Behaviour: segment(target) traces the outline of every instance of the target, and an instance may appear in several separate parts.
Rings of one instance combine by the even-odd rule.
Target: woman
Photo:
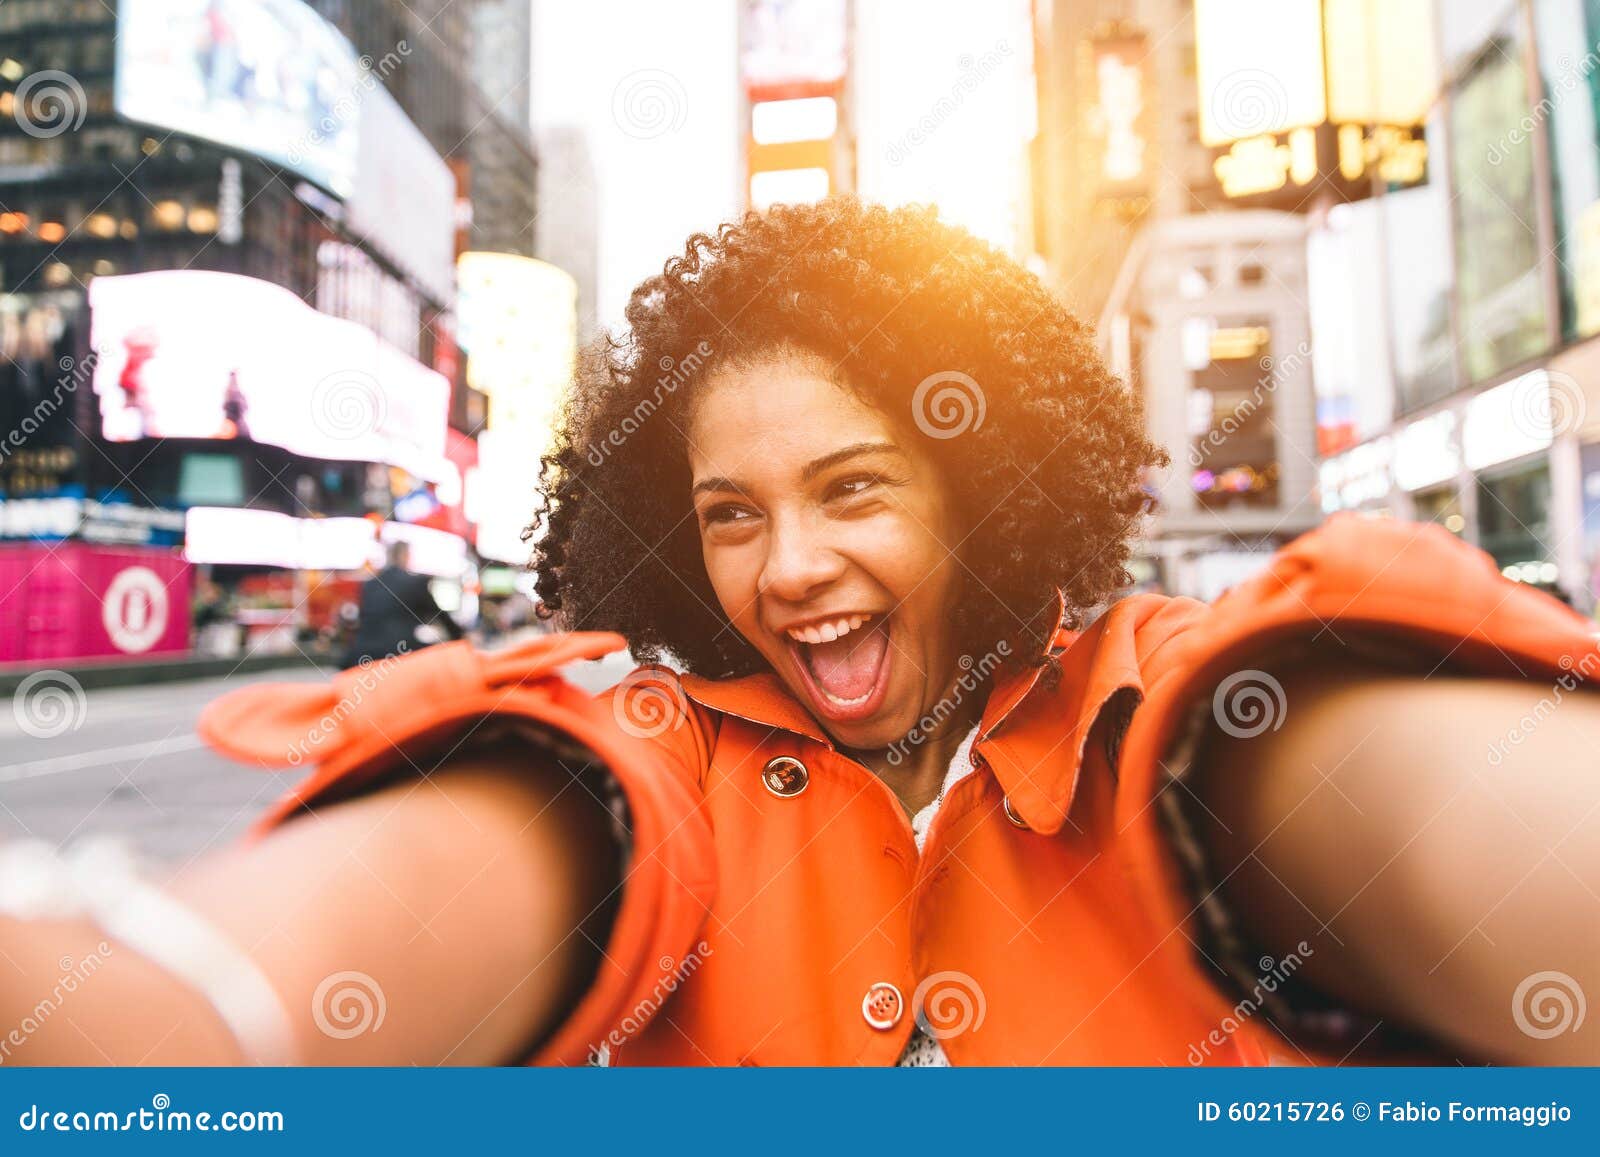
[[[583,365],[546,469],[536,568],[543,602],[570,629],[512,652],[480,655],[461,642],[347,673],[330,687],[245,688],[211,707],[200,730],[216,747],[262,764],[319,767],[265,818],[256,840],[153,890],[83,897],[83,913],[48,928],[5,926],[4,949],[31,976],[104,940],[113,951],[73,1013],[106,1059],[135,1062],[290,1060],[313,1063],[1029,1064],[1335,1062],[1351,1057],[1593,1063],[1597,1037],[1552,1024],[1552,1000],[1600,990],[1600,789],[1587,761],[1600,734],[1600,702],[1580,686],[1600,663],[1584,619],[1499,575],[1487,558],[1439,530],[1340,518],[1282,550],[1265,573],[1217,602],[1117,594],[1145,500],[1141,480],[1167,458],[1144,437],[1138,403],[1100,364],[1087,333],[1033,276],[930,212],[834,200],[762,214],[699,236],[631,297],[626,332]],[[597,700],[561,680],[561,665],[627,646],[647,664]],[[29,1060],[93,1060],[81,1036],[52,1021],[27,1042]]]

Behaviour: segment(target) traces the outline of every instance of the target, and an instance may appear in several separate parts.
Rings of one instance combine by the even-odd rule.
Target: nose
[[[845,568],[845,561],[827,539],[826,521],[797,517],[784,520],[774,520],[768,539],[768,550],[758,581],[758,594],[798,605],[840,576]]]

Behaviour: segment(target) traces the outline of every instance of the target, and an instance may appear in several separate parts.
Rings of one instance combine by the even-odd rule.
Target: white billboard
[[[456,535],[430,528],[387,522],[380,530],[371,519],[351,517],[308,519],[268,510],[195,506],[186,511],[184,557],[191,563],[263,566],[313,570],[356,570],[383,565],[386,545],[403,540],[411,546],[409,566],[413,572],[441,578],[459,579],[471,566],[465,542]]]
[[[390,464],[435,483],[456,473],[444,454],[451,383],[357,324],[321,314],[287,289],[253,278],[207,271],[173,270],[97,278],[90,284],[91,344],[97,355],[93,383],[100,402],[103,436],[117,442],[153,437],[245,439],[274,444],[309,457]]]
[[[377,84],[362,97],[361,124],[354,192],[347,206],[347,224],[412,276],[437,302],[448,305],[454,298],[456,180],[453,172],[387,91]]]
[[[121,0],[118,9],[115,108],[125,118],[217,142],[297,171],[343,198],[355,187],[362,69],[345,37],[300,0]]]

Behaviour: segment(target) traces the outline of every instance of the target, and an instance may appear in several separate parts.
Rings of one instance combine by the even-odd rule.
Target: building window
[[[1195,366],[1189,395],[1191,443],[1189,459],[1191,484],[1198,504],[1203,508],[1274,507],[1278,502],[1277,427],[1274,420],[1277,379],[1270,356],[1270,329],[1262,322],[1233,327],[1191,326],[1189,332],[1199,338],[1191,365]]]
[[[1379,200],[1383,217],[1385,265],[1398,408],[1401,413],[1412,412],[1450,394],[1457,385],[1450,300],[1453,271],[1448,153],[1443,114],[1435,112],[1424,129],[1430,157],[1430,178],[1425,184],[1388,194]]]
[[[1542,457],[1536,461],[1480,474],[1478,481],[1479,546],[1492,556],[1501,568],[1518,567],[1522,581],[1540,581],[1540,574],[1526,570],[1551,561],[1551,553],[1548,548],[1551,490],[1548,463]]]
[[[1549,141],[1562,338],[1567,342],[1600,332],[1600,125],[1596,114],[1600,106],[1600,72],[1591,53],[1579,58],[1572,46],[1594,45],[1600,37],[1600,0],[1537,0],[1534,10],[1543,112]]]
[[[1469,381],[1481,381],[1544,351],[1548,343],[1541,265],[1531,112],[1528,106],[1524,43],[1515,10],[1495,28],[1480,49],[1466,60],[1451,93],[1451,174],[1455,197],[1455,247],[1462,370]]]
[[[1413,496],[1416,521],[1436,523],[1443,526],[1453,534],[1460,536],[1466,527],[1459,494],[1455,484],[1451,484],[1417,492]]]

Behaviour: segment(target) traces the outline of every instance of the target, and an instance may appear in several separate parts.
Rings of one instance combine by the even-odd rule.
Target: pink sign
[[[12,543],[0,548],[0,589],[11,593],[0,601],[0,662],[51,662],[91,658],[133,658],[188,650],[192,569],[175,548],[139,547],[108,547],[72,542],[48,545]]]

